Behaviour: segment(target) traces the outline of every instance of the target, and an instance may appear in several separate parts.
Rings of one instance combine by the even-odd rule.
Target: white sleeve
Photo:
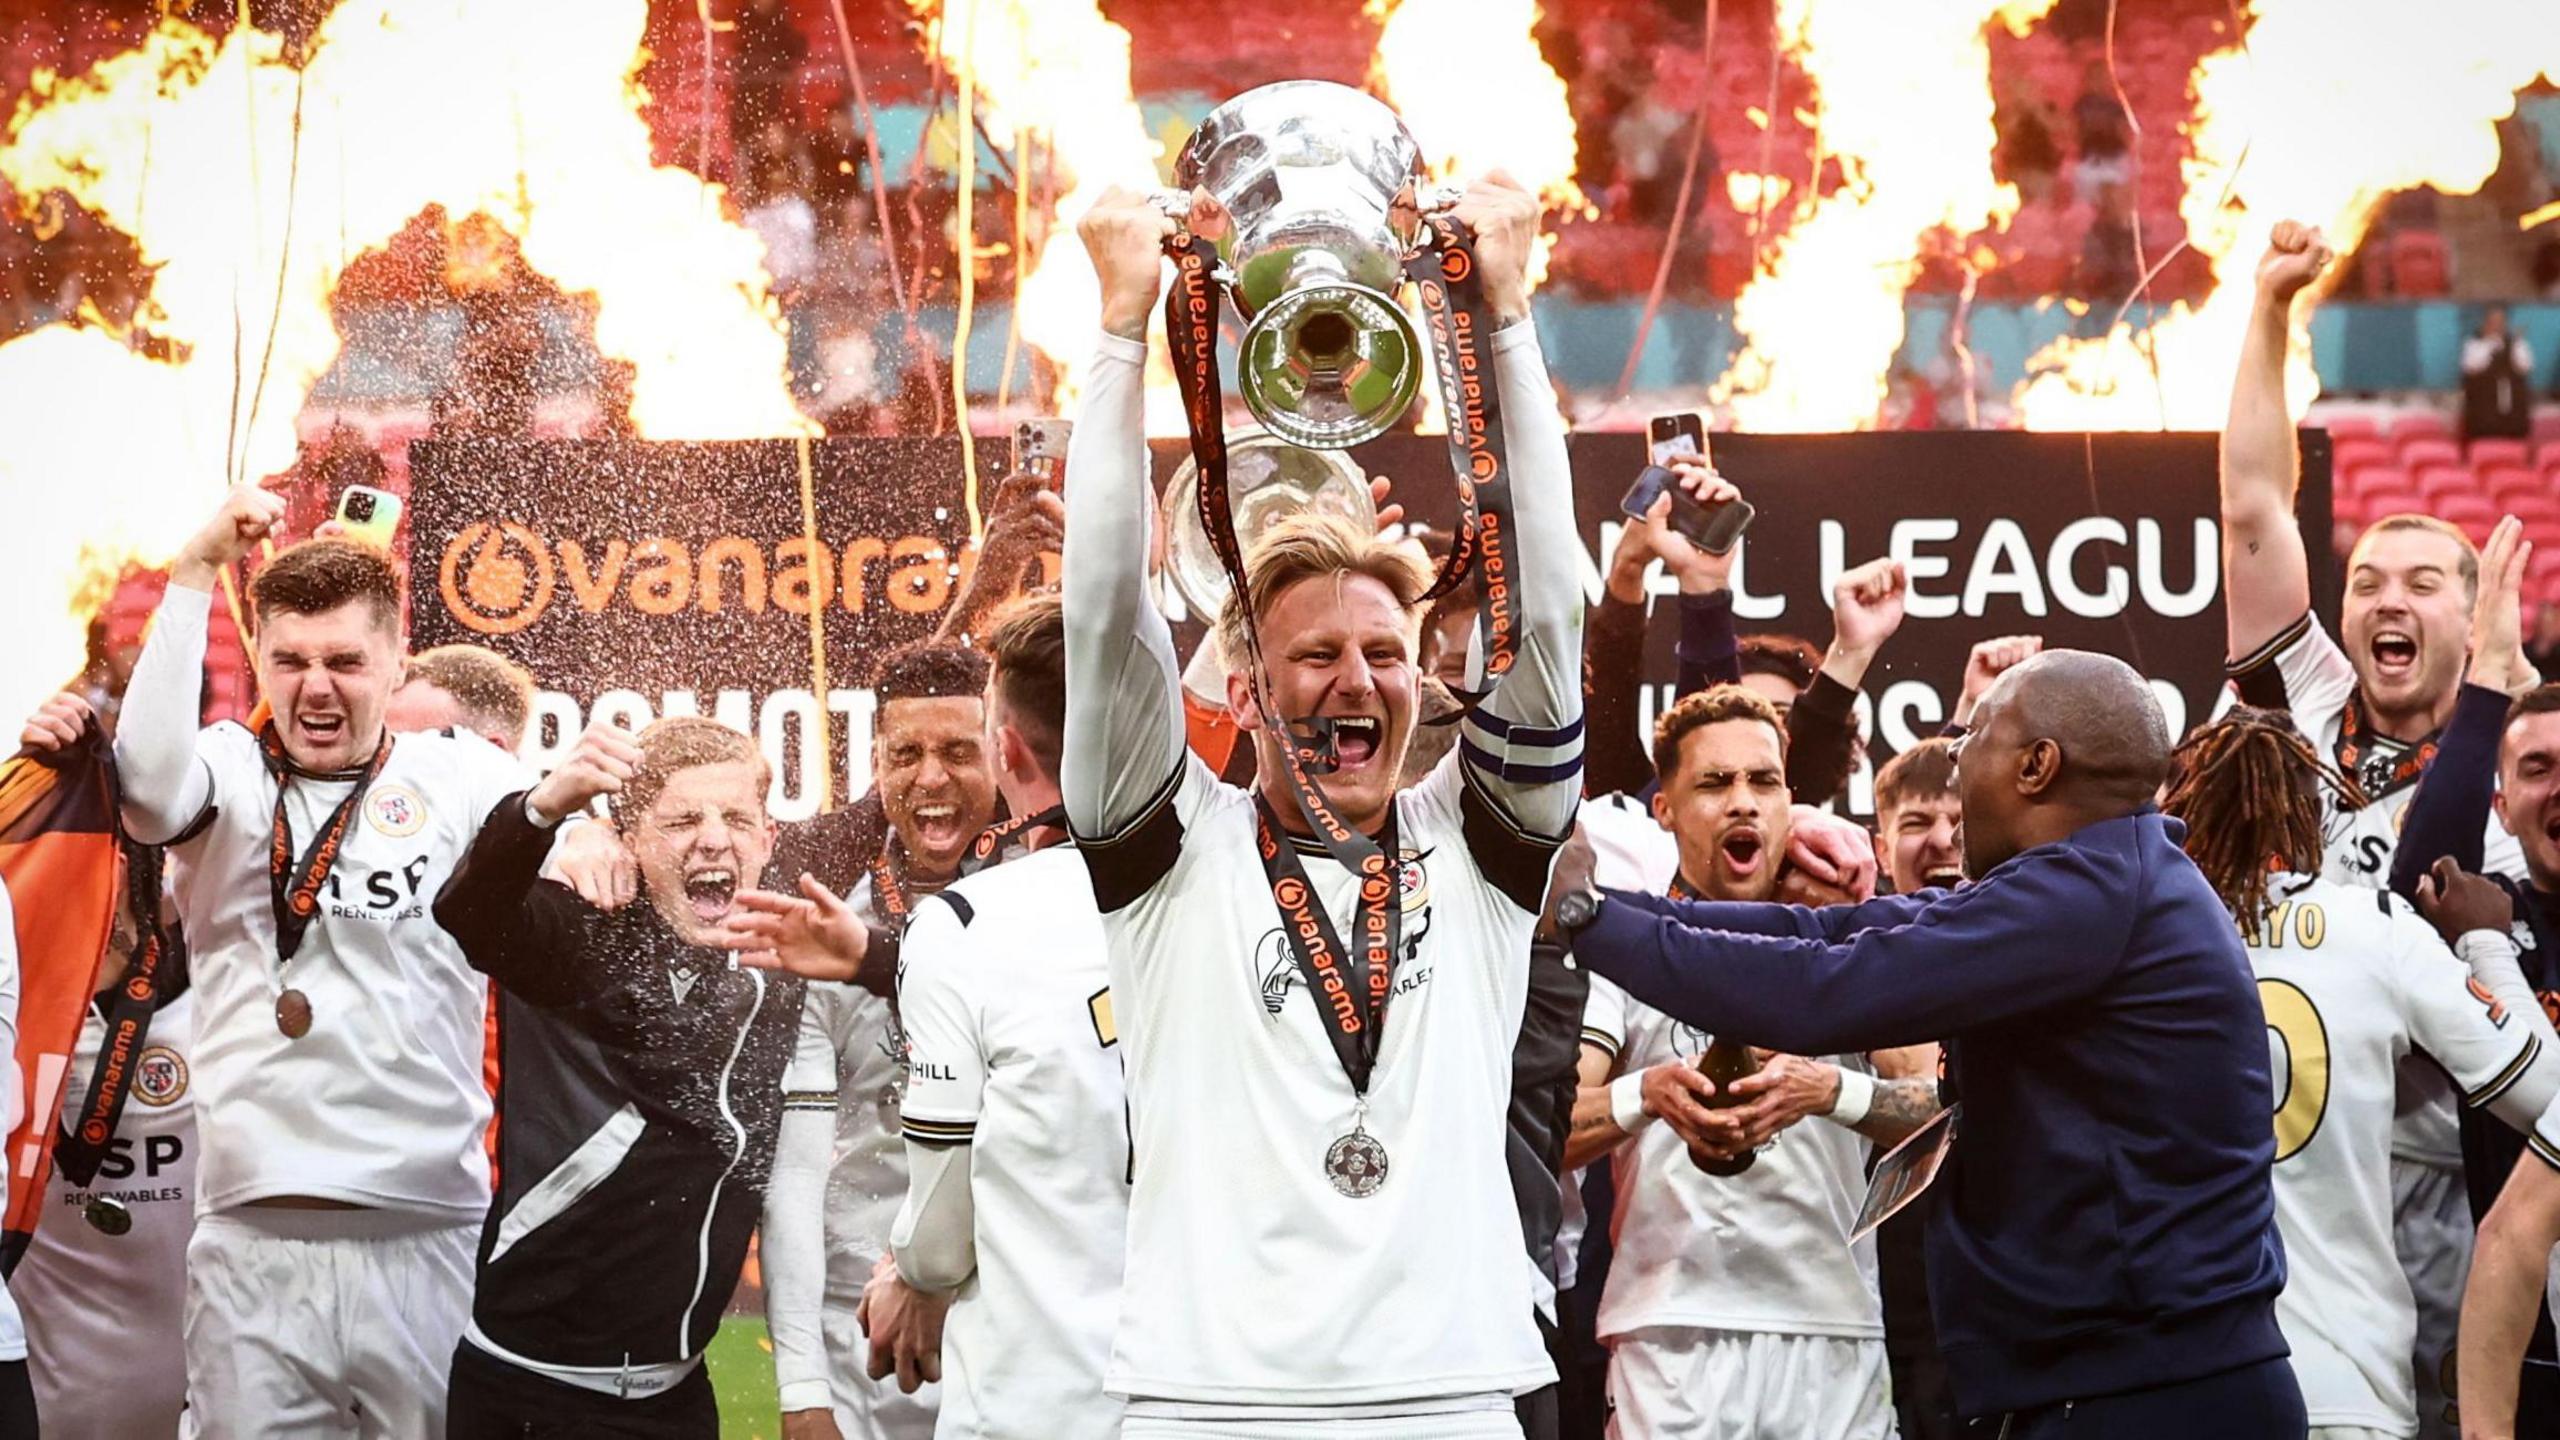
[[[1533,322],[1522,320],[1497,333],[1492,348],[1513,489],[1512,541],[1520,631],[1510,670],[1496,680],[1491,696],[1462,723],[1459,750],[1470,783],[1512,827],[1552,849],[1568,831],[1580,797],[1583,744],[1582,628],[1585,610],[1579,578],[1580,548],[1565,435]]]
[[[908,1191],[890,1235],[890,1250],[902,1278],[918,1290],[938,1294],[958,1290],[974,1270],[974,1206],[970,1187],[973,1146],[967,1143],[922,1144],[910,1138],[905,1145],[909,1174]]]
[[[2499,936],[2480,934],[2489,945],[2466,944],[2475,965],[2499,979],[2499,988],[2515,992],[2503,998],[2476,972],[2465,967],[2423,921],[2408,913],[2394,913],[2391,922],[2399,987],[2413,1043],[2437,1061],[2456,1080],[2467,1106],[2489,1108],[2520,1130],[2531,1125],[2560,1088],[2560,1055],[2552,1055],[2520,1010],[2541,1013],[2514,962],[2512,947]]]
[[[2343,709],[2357,684],[2353,664],[2311,611],[2306,611],[2302,617],[2276,634],[2250,655],[2229,660],[2226,672],[2234,681],[2271,664],[2279,677],[2287,706],[2298,714],[2332,715]],[[2316,744],[2322,737],[2311,736]]]
[[[1084,841],[1118,838],[1161,803],[1184,768],[1185,738],[1178,665],[1168,624],[1146,599],[1150,512],[1148,459],[1142,413],[1146,348],[1141,342],[1101,335],[1069,451],[1065,489],[1068,515],[1062,560],[1067,682],[1062,791],[1072,830]]]
[[[2482,337],[2475,336],[2464,339],[2460,363],[2464,374],[2477,374],[2487,370],[2494,352],[2494,343]]]
[[[805,1000],[794,1058],[784,1077],[784,1105],[763,1215],[760,1261],[766,1284],[765,1304],[782,1413],[830,1408],[829,1367],[821,1327],[827,1269],[824,1217],[827,1182],[832,1160],[838,1093],[836,1052],[825,1014],[827,998],[813,985]]]
[[[1628,998],[1625,992],[1612,982],[1595,973],[1590,975],[1580,1034],[1581,1044],[1603,1050],[1610,1056],[1614,1071],[1621,1063],[1627,1038]]]
[[[919,909],[902,942],[898,988],[901,1020],[908,1038],[908,1082],[900,1107],[902,1132],[909,1142],[929,1145],[969,1142],[979,1115],[987,1072],[976,1006],[965,992],[983,958],[972,954],[969,929],[951,904],[927,901]]]
[[[137,841],[163,844],[194,826],[214,799],[211,769],[198,754],[200,703],[212,593],[168,585],[128,685],[114,743],[125,823]]]
[[[2519,375],[2530,375],[2534,365],[2533,355],[2528,341],[2523,336],[2519,335],[2513,339],[2513,363]]]

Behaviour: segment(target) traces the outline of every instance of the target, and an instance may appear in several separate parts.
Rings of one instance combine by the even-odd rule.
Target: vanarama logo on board
[[[670,616],[691,608],[713,616],[734,610],[753,615],[772,609],[803,617],[823,605],[858,614],[880,601],[910,615],[936,613],[948,603],[963,566],[939,538],[919,534],[847,537],[834,545],[798,535],[772,542],[725,534],[697,542],[679,537],[549,537],[520,522],[483,522],[466,525],[446,544],[438,568],[438,591],[451,614],[468,629],[490,636],[525,631],[561,603],[592,616],[623,606],[646,616]]]

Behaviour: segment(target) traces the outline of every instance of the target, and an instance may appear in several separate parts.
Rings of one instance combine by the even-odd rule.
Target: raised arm
[[[2258,270],[2256,300],[2245,335],[2219,456],[2228,655],[2250,655],[2310,609],[2308,560],[2294,514],[2300,465],[2294,425],[2285,394],[2293,300],[2328,265],[2331,255],[2319,231],[2288,221],[2277,224]]]
[[[1677,697],[1740,678],[1729,578],[1739,547],[1719,557],[1698,549],[1667,522],[1673,501],[1665,494],[1644,517],[1628,521],[1611,556],[1602,602],[1591,611],[1585,642],[1588,655],[1586,793],[1595,796],[1611,793],[1640,794],[1654,778],[1649,741],[1638,721],[1646,621],[1646,576],[1655,559],[1678,581]],[[1691,494],[1712,505],[1738,498],[1739,490],[1703,466],[1677,461],[1674,468]]]
[[[2110,865],[2092,852],[2058,847],[2013,861],[1982,881],[1907,911],[1881,900],[1847,911],[1914,915],[1908,923],[1867,925],[1837,939],[1698,929],[1614,892],[1573,942],[1577,959],[1639,1000],[1702,1029],[1735,1032],[1769,1048],[1802,1056],[1912,1045],[2084,996],[2100,984],[2124,947],[2137,877],[2130,865]],[[1840,924],[1847,917],[1838,908],[1790,911],[1804,924]],[[2057,955],[2049,938],[2064,916],[2080,943]],[[1719,913],[1737,907],[1699,906],[1688,911]]]
[[[1908,582],[1905,566],[1893,559],[1876,559],[1842,573],[1833,585],[1834,638],[1814,679],[1788,713],[1787,778],[1791,794],[1800,804],[1825,805],[1842,794],[1854,763],[1856,728],[1854,706],[1866,672],[1905,618]]]
[[[1184,755],[1184,719],[1170,628],[1148,602],[1146,576],[1150,529],[1149,473],[1142,414],[1147,329],[1161,283],[1161,246],[1173,223],[1138,195],[1116,189],[1105,194],[1078,226],[1103,282],[1103,327],[1069,450],[1062,588],[1066,619],[1067,693],[1062,787],[1072,829],[1083,840],[1116,839],[1168,791]]]
[[[169,584],[128,689],[119,723],[115,752],[123,789],[122,807],[128,829],[143,843],[165,843],[192,827],[212,801],[210,771],[196,758],[206,634],[213,594],[221,574],[274,532],[286,513],[284,497],[255,485],[234,487],[212,518],[184,544],[173,564]]]
[[[1565,434],[1528,306],[1527,264],[1538,233],[1538,201],[1499,174],[1471,186],[1455,213],[1474,230],[1486,302],[1498,328],[1491,345],[1512,483],[1512,535],[1521,628],[1512,666],[1463,725],[1460,748],[1471,782],[1513,828],[1530,837],[1559,842],[1569,829],[1581,792],[1583,741],[1582,627],[1578,536]]]

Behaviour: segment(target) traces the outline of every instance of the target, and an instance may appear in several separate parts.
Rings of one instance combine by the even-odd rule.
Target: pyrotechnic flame
[[[1366,0],[1365,13],[1382,24],[1370,72],[1371,85],[1402,117],[1422,148],[1426,166],[1435,181],[1460,182],[1498,168],[1538,193],[1554,213],[1591,214],[1592,207],[1576,182],[1577,133],[1566,86],[1544,57],[1533,34],[1542,9],[1534,0]],[[1542,237],[1530,274],[1533,285],[1543,280],[1556,235],[1550,227]]]
[[[987,137],[1000,148],[1014,146],[1026,135],[1036,138],[1063,190],[1041,236],[1027,237],[1038,257],[1016,290],[1016,316],[1021,335],[1050,361],[1057,382],[1051,407],[1072,414],[1100,314],[1099,280],[1073,229],[1105,189],[1115,185],[1143,191],[1157,187],[1160,143],[1150,134],[1132,89],[1129,33],[1103,16],[1095,0],[908,0],[913,11],[926,18],[926,42],[948,67],[971,70]],[[1184,434],[1180,402],[1168,367],[1152,365],[1147,410],[1150,433]]]
[[[1497,169],[1539,194],[1550,213],[1529,266],[1532,287],[1544,281],[1557,236],[1552,223],[1560,214],[1591,214],[1595,210],[1576,182],[1578,139],[1566,85],[1544,58],[1533,33],[1542,10],[1535,0],[1365,0],[1365,14],[1382,25],[1370,68],[1370,86],[1400,114],[1420,146],[1433,181],[1457,184]],[[1417,433],[1445,434],[1445,414],[1436,367],[1425,366]],[[1422,326],[1419,308],[1408,295],[1406,308]]]
[[[2341,257],[2354,251],[2382,201],[2397,190],[2426,185],[2455,195],[2475,191],[2497,167],[2496,123],[2513,112],[2516,92],[2544,72],[2560,76],[2560,7],[2543,0],[2454,0],[2421,14],[2383,0],[2254,0],[2246,44],[2204,55],[2193,74],[2195,108],[2181,211],[2195,246],[2214,261],[2215,287],[2200,308],[2175,303],[2143,335],[2121,323],[2106,337],[2061,340],[2035,357],[2016,403],[2031,429],[2219,429],[2255,292],[2254,271],[2275,222],[2289,218],[2320,226]],[[2287,391],[2298,418],[2319,392],[2305,337],[2296,335]],[[2156,350],[2158,385],[2146,349]]]
[[[1830,192],[1800,191],[1798,214],[1736,301],[1734,324],[1744,344],[1712,394],[1730,406],[1738,428],[1771,433],[1864,429],[1874,424],[1905,329],[1903,298],[1918,271],[1925,241],[1938,230],[1961,236],[2009,219],[2019,203],[2015,188],[1994,180],[1990,162],[1996,146],[1986,26],[1997,19],[2019,30],[2049,10],[2054,0],[1907,0],[1884,9],[1777,0],[1777,35],[1818,89],[1818,133],[1843,182]]]
[[[785,345],[755,237],[722,216],[719,192],[684,171],[653,166],[637,81],[647,0],[349,0],[324,24],[302,79],[296,152],[297,81],[272,34],[237,28],[218,44],[181,19],[166,20],[140,46],[70,80],[42,76],[10,125],[0,170],[23,196],[61,188],[133,238],[153,270],[144,326],[171,344],[165,364],[93,326],[55,324],[0,347],[0,484],[15,504],[10,562],[0,566],[0,608],[21,624],[0,668],[0,714],[20,715],[79,666],[82,633],[66,614],[81,546],[157,563],[210,513],[229,477],[279,473],[294,460],[296,413],[340,351],[328,297],[349,259],[386,241],[431,204],[458,218],[482,211],[519,240],[526,262],[568,291],[594,293],[598,349],[633,366],[633,421],[648,438],[729,439],[807,431],[785,385]]]

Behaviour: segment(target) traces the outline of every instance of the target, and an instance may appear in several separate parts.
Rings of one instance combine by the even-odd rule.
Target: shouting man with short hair
[[[182,549],[128,696],[116,745],[128,829],[138,841],[170,845],[198,1007],[193,1063],[202,1146],[200,1222],[190,1243],[186,1334],[190,1411],[203,1435],[418,1437],[444,1430],[444,1368],[469,1316],[473,1249],[490,1194],[481,1136],[491,1109],[481,1080],[483,985],[428,907],[495,806],[525,786],[527,771],[477,735],[388,734],[383,713],[402,671],[401,583],[387,554],[346,540],[314,540],[277,552],[250,584],[257,672],[273,717],[259,727],[196,727],[206,627],[216,579],[268,536],[284,514],[281,496],[242,486]]]
[[[736,965],[724,931],[737,893],[761,880],[776,836],[764,804],[770,772],[752,737],[704,717],[669,717],[632,736],[607,723],[591,727],[565,761],[517,803],[498,806],[434,907],[475,967],[494,977],[505,1009],[499,1192],[481,1240],[472,1323],[450,1361],[453,1440],[508,1440],[536,1422],[619,1436],[714,1440],[720,1415],[702,1359],[738,1279],[759,1214],[781,1115],[781,1081],[800,1030],[802,982]],[[643,902],[607,913],[539,874],[554,825],[605,795],[640,871]]]

